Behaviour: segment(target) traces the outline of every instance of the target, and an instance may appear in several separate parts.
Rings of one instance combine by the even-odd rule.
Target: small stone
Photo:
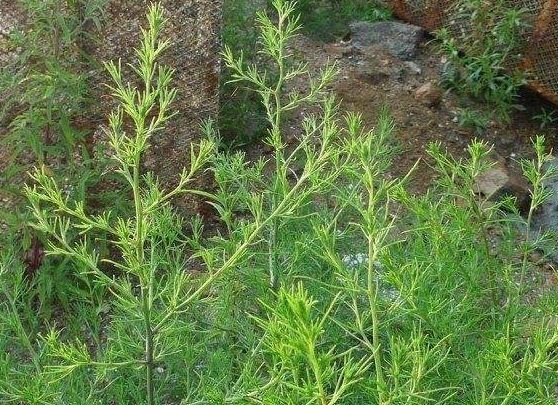
[[[323,47],[324,51],[329,54],[332,55],[337,58],[345,57],[351,55],[352,51],[351,47],[346,45],[332,44],[325,44]]]
[[[491,201],[497,201],[506,195],[515,197],[517,209],[523,214],[528,210],[531,200],[529,184],[525,178],[511,171],[499,160],[495,165],[475,179],[474,192],[481,195]]]
[[[416,62],[412,61],[406,61],[405,64],[409,69],[411,72],[417,75],[419,75],[422,73],[422,69],[421,68]]]
[[[442,93],[436,85],[431,82],[427,82],[420,87],[415,91],[415,96],[419,101],[422,104],[426,106],[431,107],[435,106],[439,104],[442,98]]]

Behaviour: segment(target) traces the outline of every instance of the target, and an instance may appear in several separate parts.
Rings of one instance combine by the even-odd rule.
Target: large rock
[[[402,60],[412,60],[416,55],[418,49],[418,45],[424,37],[424,30],[420,27],[394,21],[374,22],[355,22],[350,24],[351,35],[353,44],[356,48],[378,47],[386,49],[394,56]]]

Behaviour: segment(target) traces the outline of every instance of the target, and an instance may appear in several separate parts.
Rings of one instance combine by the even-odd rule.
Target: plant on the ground
[[[71,163],[77,145],[83,138],[84,132],[76,128],[73,121],[83,114],[88,104],[87,70],[84,66],[89,64],[86,48],[87,42],[93,41],[86,29],[88,24],[99,25],[106,0],[97,0],[90,2],[79,0],[21,0],[21,7],[28,19],[26,26],[10,34],[10,47],[16,55],[10,63],[3,67],[0,93],[3,104],[0,117],[10,129],[9,135],[3,138],[2,146],[13,151],[13,161],[21,151],[26,149],[32,151],[38,163],[42,164],[47,156],[61,156]]]
[[[528,25],[524,10],[510,7],[509,2],[498,0],[487,2],[479,0],[472,1],[460,1],[452,6],[452,24],[437,31],[436,36],[439,42],[439,51],[445,56],[450,67],[446,70],[451,73],[442,78],[444,84],[460,93],[484,100],[494,111],[494,116],[509,124],[511,117],[511,113],[515,107],[519,89],[525,82],[525,76],[518,67],[521,57],[518,51],[522,45],[523,36]]]
[[[221,141],[227,146],[232,148],[241,147],[265,138],[267,123],[263,106],[255,93],[238,84],[229,82],[230,77],[232,73],[228,67],[224,65],[220,86],[220,107],[218,124]],[[265,8],[265,0],[225,0],[223,6],[223,25],[221,33],[223,44],[229,47],[235,54],[242,53],[245,61],[252,64],[258,60],[257,45],[258,35],[255,21],[257,8]]]
[[[251,161],[244,152],[216,151],[215,132],[210,121],[202,128],[208,139],[192,147],[191,166],[182,172],[178,187],[163,192],[152,174],[140,174],[141,155],[172,116],[169,106],[175,91],[170,87],[171,71],[156,62],[169,43],[157,37],[163,23],[160,6],[152,6],[134,69],[144,84],[140,90],[126,85],[119,64],[107,64],[113,80],[111,89],[121,106],[110,116],[108,131],[118,174],[126,181],[133,211],[94,213],[80,200],[74,202],[54,179],[38,168],[27,191],[32,206],[33,222],[49,241],[45,266],[60,264],[62,272],[73,272],[97,294],[94,299],[63,285],[69,299],[49,323],[36,310],[35,279],[24,277],[25,270],[14,248],[0,254],[0,400],[18,403],[117,403],[412,404],[550,404],[558,402],[556,292],[535,296],[537,267],[529,261],[534,248],[549,250],[548,241],[532,228],[533,213],[550,194],[545,185],[557,170],[547,167],[549,156],[540,137],[533,142],[538,159],[522,166],[532,185],[532,203],[524,220],[508,199],[495,203],[476,194],[474,182],[488,168],[489,145],[472,141],[467,159],[455,160],[437,143],[428,148],[438,183],[420,196],[407,191],[407,183],[420,173],[419,166],[403,179],[394,178],[389,170],[398,153],[391,135],[394,123],[385,109],[372,130],[365,130],[358,114],[346,114],[341,121],[338,107],[324,89],[333,67],[310,81],[308,94],[288,93],[286,82],[306,69],[285,63],[287,44],[298,28],[292,1],[274,0],[274,18],[259,14],[262,50],[279,74],[270,78],[260,65],[246,65],[228,49],[224,53],[234,80],[248,82],[262,99],[270,129],[266,141],[273,152]],[[181,218],[171,209],[171,200],[185,193],[197,193],[213,204],[221,220],[210,227],[201,217]],[[285,112],[308,103],[313,105],[295,145],[285,145]],[[205,168],[213,171],[217,185],[215,195],[191,188],[191,176]]]
[[[35,227],[49,237],[48,254],[68,257],[77,264],[75,270],[112,293],[113,320],[109,328],[109,340],[96,358],[80,343],[64,342],[58,328],[51,328],[44,341],[48,354],[58,361],[49,368],[63,377],[84,368],[96,367],[99,378],[110,383],[115,371],[127,374],[131,385],[137,384],[145,387],[145,395],[136,389],[131,398],[141,398],[149,404],[157,402],[156,369],[168,363],[170,355],[185,350],[183,339],[178,337],[181,330],[193,328],[189,314],[219,277],[250,258],[249,247],[264,236],[269,244],[269,272],[273,291],[278,291],[281,264],[276,256],[277,234],[284,220],[294,215],[343,170],[343,148],[338,147],[335,128],[330,128],[332,102],[325,102],[324,123],[308,120],[307,131],[295,153],[285,154],[281,138],[281,114],[305,102],[316,100],[333,72],[330,68],[312,85],[309,95],[292,95],[285,101],[281,91],[286,78],[305,73],[304,69],[284,70],[283,59],[287,40],[296,29],[296,20],[291,19],[292,4],[276,1],[275,5],[281,20],[276,28],[264,13],[258,15],[267,42],[264,51],[278,62],[279,84],[267,89],[254,69],[250,78],[262,85],[260,89],[272,128],[268,142],[275,148],[274,166],[275,180],[263,190],[248,190],[247,195],[231,189],[229,195],[218,195],[215,206],[225,219],[230,202],[248,196],[243,202],[251,214],[248,219],[236,221],[229,234],[214,238],[214,246],[201,244],[201,223],[194,219],[188,244],[194,247],[192,257],[201,259],[204,275],[194,279],[188,275],[190,262],[180,254],[189,248],[181,242],[180,221],[167,206],[170,199],[188,192],[214,198],[205,192],[188,188],[193,176],[209,161],[216,143],[206,140],[192,148],[190,168],[182,172],[178,186],[164,193],[153,176],[140,174],[141,157],[152,137],[172,115],[168,110],[176,91],[169,88],[172,71],[157,64],[157,58],[169,45],[158,38],[163,22],[160,6],[151,6],[148,16],[149,28],[143,31],[143,40],[136,52],[139,62],[133,68],[145,85],[141,90],[126,85],[121,75],[120,64],[108,63],[107,67],[115,84],[110,88],[121,105],[110,117],[108,133],[119,173],[129,185],[135,212],[129,217],[117,217],[110,212],[94,215],[88,214],[83,202],[74,202],[65,197],[59,185],[41,167],[32,174],[35,185],[25,189],[31,203]],[[287,177],[289,166],[303,156],[306,160],[300,174],[293,183]],[[220,174],[238,180],[240,173],[231,169],[245,169],[246,162],[230,169],[216,166],[217,181]],[[109,257],[101,258],[97,246],[104,239],[116,251]],[[107,264],[118,274],[111,277],[107,272]],[[143,379],[133,372],[143,368],[145,375]],[[205,125],[206,134],[211,135],[212,125]],[[233,69],[235,61],[226,57]],[[272,41],[273,35],[279,35],[280,39]]]
[[[154,366],[172,351],[172,344],[167,343],[168,335],[175,332],[172,328],[174,317],[186,308],[187,304],[204,290],[203,284],[189,294],[185,294],[190,285],[180,257],[172,253],[174,239],[169,234],[176,226],[176,219],[165,204],[172,197],[188,191],[187,187],[193,177],[209,159],[213,150],[213,143],[203,140],[197,148],[192,147],[190,168],[181,173],[179,184],[171,191],[163,192],[152,175],[140,175],[141,159],[151,137],[163,128],[166,121],[172,116],[169,107],[177,92],[168,86],[172,76],[172,70],[158,64],[157,59],[170,43],[158,39],[163,22],[162,9],[153,5],[148,12],[148,29],[144,30],[141,45],[136,51],[139,63],[132,67],[144,84],[144,89],[131,88],[122,78],[120,64],[108,63],[107,68],[114,82],[111,90],[120,103],[119,109],[110,116],[108,133],[119,173],[128,184],[134,205],[134,214],[128,218],[114,218],[110,211],[95,216],[88,214],[83,202],[69,200],[52,177],[48,176],[43,167],[35,170],[32,177],[36,185],[25,189],[32,206],[36,228],[50,238],[48,254],[65,255],[78,265],[75,270],[111,291],[115,298],[113,304],[121,317],[127,317],[131,323],[128,327],[115,323],[121,337],[119,342],[106,348],[103,359],[94,359],[81,344],[65,343],[58,340],[59,331],[54,327],[44,339],[51,356],[62,360],[55,368],[64,375],[79,367],[97,366],[104,371],[124,367],[145,368],[145,401],[150,404],[155,402]],[[106,238],[118,252],[118,260],[99,257],[97,237]],[[111,265],[121,274],[117,279],[107,275],[103,262]],[[142,353],[141,357],[135,358],[134,353]],[[163,274],[168,265],[169,271]]]
[[[556,115],[557,111],[555,110],[548,110],[545,108],[541,108],[540,112],[532,117],[533,120],[539,123],[540,127],[540,129],[544,129],[554,124],[558,121],[558,117]]]
[[[519,281],[516,283],[517,291],[516,299],[519,300],[521,295],[525,292],[528,287],[525,283],[526,274],[528,269],[528,260],[529,254],[537,249],[541,249],[544,251],[552,250],[552,236],[550,232],[533,229],[533,221],[535,213],[542,205],[546,203],[553,197],[553,193],[549,186],[558,176],[558,167],[553,164],[555,157],[546,148],[544,137],[538,135],[532,143],[536,154],[534,160],[528,160],[524,159],[520,161],[521,168],[523,173],[528,180],[531,186],[530,195],[530,202],[524,222],[525,230],[525,241],[521,245],[522,258]]]
[[[474,131],[476,135],[481,135],[485,133],[489,125],[492,118],[491,113],[487,113],[470,108],[460,108],[458,111],[458,124],[463,127],[468,128]]]
[[[298,191],[302,202],[306,193],[310,195],[317,190],[294,190],[289,178],[297,160],[303,163],[301,176],[295,175],[299,182],[315,170],[323,170],[331,163],[336,163],[340,156],[334,150],[336,129],[333,123],[328,122],[333,112],[332,101],[324,101],[324,124],[312,119],[305,120],[304,131],[294,150],[287,150],[283,137],[285,132],[283,127],[285,114],[306,104],[316,103],[324,100],[324,90],[331,81],[336,69],[332,66],[327,66],[318,78],[309,77],[309,90],[307,94],[301,94],[294,90],[286,94],[283,88],[298,77],[308,77],[307,63],[303,63],[291,67],[286,64],[289,53],[287,45],[299,29],[298,18],[294,16],[295,3],[280,1],[272,1],[277,14],[277,25],[264,12],[258,12],[257,19],[262,34],[261,39],[263,47],[260,52],[273,62],[273,70],[277,72],[277,80],[271,83],[267,71],[258,71],[256,64],[245,68],[242,54],[236,59],[230,48],[225,47],[224,58],[225,62],[232,70],[231,81],[236,82],[244,81],[252,85],[261,98],[266,112],[266,117],[270,126],[266,142],[273,149],[273,175],[270,180],[271,188],[263,197],[262,205],[270,212],[275,211],[286,196]],[[272,289],[277,291],[280,281],[280,262],[277,256],[277,235],[282,225],[281,218],[275,218],[270,222],[266,237],[268,245],[268,268]],[[338,174],[340,168],[336,167],[332,173],[324,172],[322,182],[332,181]],[[319,149],[313,145],[312,134],[322,132],[322,143]]]

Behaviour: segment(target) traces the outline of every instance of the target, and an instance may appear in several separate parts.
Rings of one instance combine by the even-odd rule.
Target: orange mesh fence
[[[524,49],[517,50],[522,56],[521,69],[527,74],[528,86],[536,91],[554,103],[558,105],[558,0],[511,0],[507,2],[510,8],[526,11],[524,17],[531,28],[523,32]],[[431,32],[443,27],[455,31],[457,27],[461,29],[467,29],[467,22],[460,22],[456,12],[456,1],[448,0],[388,0],[390,6],[395,15],[407,22],[418,25]]]

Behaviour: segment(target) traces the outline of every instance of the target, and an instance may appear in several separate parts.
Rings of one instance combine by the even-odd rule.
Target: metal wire
[[[508,0],[510,8],[525,10],[524,18],[530,27],[522,33],[523,48],[517,51],[524,57],[520,64],[521,69],[525,72],[528,79],[528,86],[558,105],[558,0]],[[466,38],[469,28],[467,19],[459,18],[459,10],[454,6],[458,3],[454,0],[389,0],[389,5],[394,13],[400,18],[410,23],[419,25],[431,32],[442,27],[446,27],[458,38]],[[463,43],[463,48],[467,49],[467,45]]]

